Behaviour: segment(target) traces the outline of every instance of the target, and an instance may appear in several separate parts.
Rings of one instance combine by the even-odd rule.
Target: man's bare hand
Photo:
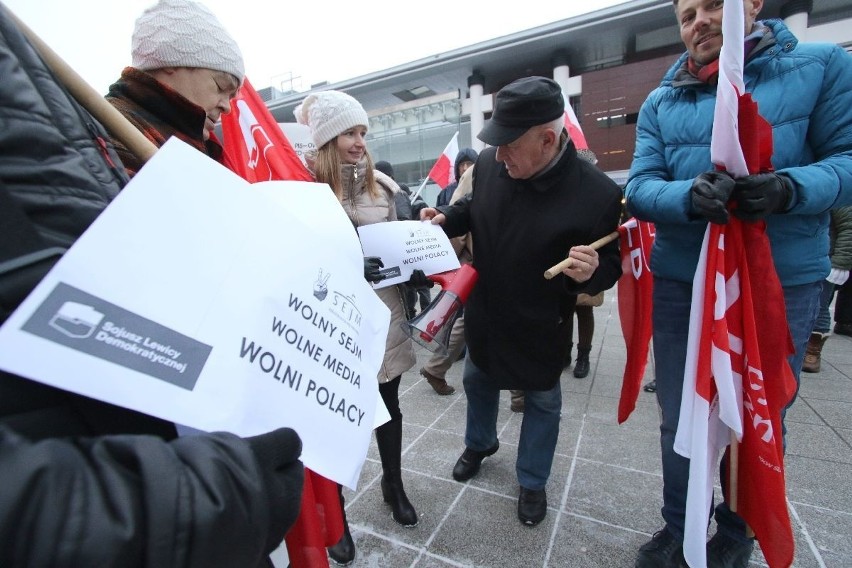
[[[584,282],[590,279],[599,265],[599,256],[596,250],[587,245],[579,245],[571,248],[567,257],[573,260],[568,268],[563,269],[562,273],[578,282]]]

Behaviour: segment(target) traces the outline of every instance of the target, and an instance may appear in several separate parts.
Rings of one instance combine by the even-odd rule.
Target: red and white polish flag
[[[578,149],[589,149],[587,142],[577,117],[571,105],[568,96],[563,92],[564,105],[565,107],[564,114],[565,126],[577,150]]]
[[[455,180],[455,161],[459,151],[458,140],[458,132],[456,132],[436,162],[428,173],[428,178],[432,179],[442,190]]]

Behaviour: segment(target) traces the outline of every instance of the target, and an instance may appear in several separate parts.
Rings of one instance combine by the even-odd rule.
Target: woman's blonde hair
[[[335,137],[320,148],[317,152],[313,167],[316,180],[329,185],[339,200],[342,196],[343,190],[341,174],[341,167],[344,165],[339,155]],[[376,197],[378,193],[374,171],[374,164],[369,151],[365,150],[366,171],[365,176],[365,187],[372,197]]]

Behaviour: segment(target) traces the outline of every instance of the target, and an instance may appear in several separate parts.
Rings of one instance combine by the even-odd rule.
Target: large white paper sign
[[[439,225],[434,225],[427,221],[397,221],[359,226],[358,231],[365,256],[377,256],[382,259],[384,266],[381,272],[387,277],[373,286],[377,289],[409,280],[414,269],[420,269],[427,275],[458,269],[460,265],[456,254],[448,238]]]
[[[290,425],[302,436],[304,465],[351,488],[355,488],[375,425],[388,418],[380,402],[376,377],[383,357],[390,313],[363,277],[362,250],[345,212],[327,185],[302,182],[269,182],[251,185],[182,142],[172,139],[161,149],[48,274],[0,330],[0,368],[48,384],[202,430],[226,430],[246,437]]]

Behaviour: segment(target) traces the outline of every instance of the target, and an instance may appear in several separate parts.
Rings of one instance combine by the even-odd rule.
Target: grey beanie
[[[339,91],[329,90],[309,95],[294,111],[297,122],[309,126],[317,150],[337,136],[349,129],[359,125],[368,126],[369,119],[367,113],[359,102],[348,94]]]
[[[239,47],[212,12],[200,3],[189,0],[160,0],[157,4],[145,10],[136,22],[132,38],[132,66],[142,70],[150,70],[168,67],[206,68],[231,74],[242,82],[245,76],[243,59]]]

